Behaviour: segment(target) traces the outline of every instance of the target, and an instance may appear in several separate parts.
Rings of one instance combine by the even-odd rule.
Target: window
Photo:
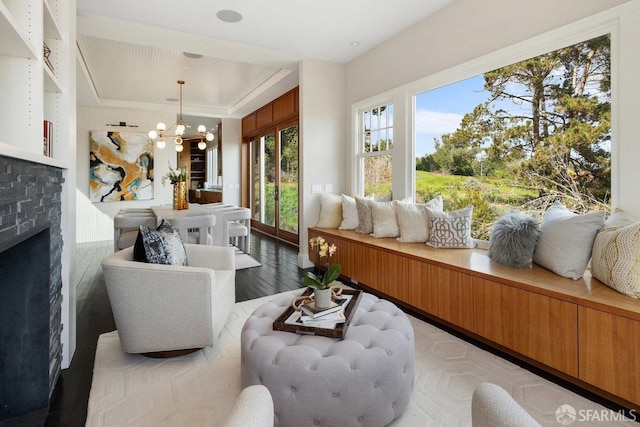
[[[473,237],[486,240],[495,219],[504,212],[515,209],[540,216],[553,201],[560,201],[576,212],[608,210],[611,188],[611,78],[610,35],[604,35],[420,94],[415,96],[415,198],[418,203],[440,194],[444,197],[446,209],[458,209],[474,205]]]
[[[361,126],[359,136],[359,150],[360,186],[365,196],[373,196],[377,199],[391,197],[392,169],[393,127],[393,104],[385,104],[361,112],[360,116]]]

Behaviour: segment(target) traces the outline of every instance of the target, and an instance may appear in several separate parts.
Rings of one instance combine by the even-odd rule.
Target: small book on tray
[[[301,309],[304,314],[305,315],[311,318],[317,318],[325,316],[342,310],[343,306],[350,298],[344,298],[340,300],[331,301],[331,305],[327,308],[320,309],[316,307],[314,302],[310,303],[301,305]]]

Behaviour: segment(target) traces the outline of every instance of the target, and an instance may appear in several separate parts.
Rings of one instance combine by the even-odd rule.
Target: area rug
[[[249,255],[237,249],[236,248],[235,255],[236,270],[258,267],[262,265],[262,264]]]
[[[275,297],[269,296],[236,304],[216,346],[189,355],[171,359],[152,359],[122,352],[116,330],[99,336],[88,409],[87,426],[222,426],[241,390],[240,377],[240,335],[243,324],[255,308]],[[518,366],[466,342],[432,325],[410,316],[416,339],[416,365],[415,384],[411,400],[405,412],[390,425],[397,427],[430,426],[471,426],[471,397],[476,386],[483,382],[495,383],[504,388],[542,425],[559,426],[555,413],[561,405],[571,405],[578,414],[593,411],[612,412],[599,405],[569,391]],[[580,426],[603,425],[581,420]],[[628,422],[609,422],[605,425],[629,425]],[[297,295],[300,290],[288,292]]]

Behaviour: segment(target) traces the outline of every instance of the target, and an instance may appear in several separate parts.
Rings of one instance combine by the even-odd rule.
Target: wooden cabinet
[[[580,306],[578,314],[579,331],[580,379],[626,400],[640,404],[640,322],[635,320],[594,309]]]
[[[571,303],[480,278],[473,278],[474,306],[474,325],[473,332],[496,343],[572,376],[578,376],[577,319],[577,306]]]
[[[204,204],[217,203],[222,202],[222,191],[197,190],[189,190],[189,202],[192,203]]]
[[[468,330],[473,328],[473,302],[472,281],[471,277],[465,274],[428,263],[414,260],[409,260],[408,265],[408,278],[407,282],[408,292],[408,302],[413,306],[436,317]]]
[[[198,145],[199,139],[185,139],[183,151],[179,155],[179,159],[178,163],[179,167],[185,167],[190,178],[189,189],[203,188],[207,176],[206,163],[206,150],[199,150]]]

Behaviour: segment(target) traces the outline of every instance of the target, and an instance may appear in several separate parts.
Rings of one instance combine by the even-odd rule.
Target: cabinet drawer
[[[474,278],[474,333],[567,374],[578,377],[577,306],[571,303],[483,279]]]

